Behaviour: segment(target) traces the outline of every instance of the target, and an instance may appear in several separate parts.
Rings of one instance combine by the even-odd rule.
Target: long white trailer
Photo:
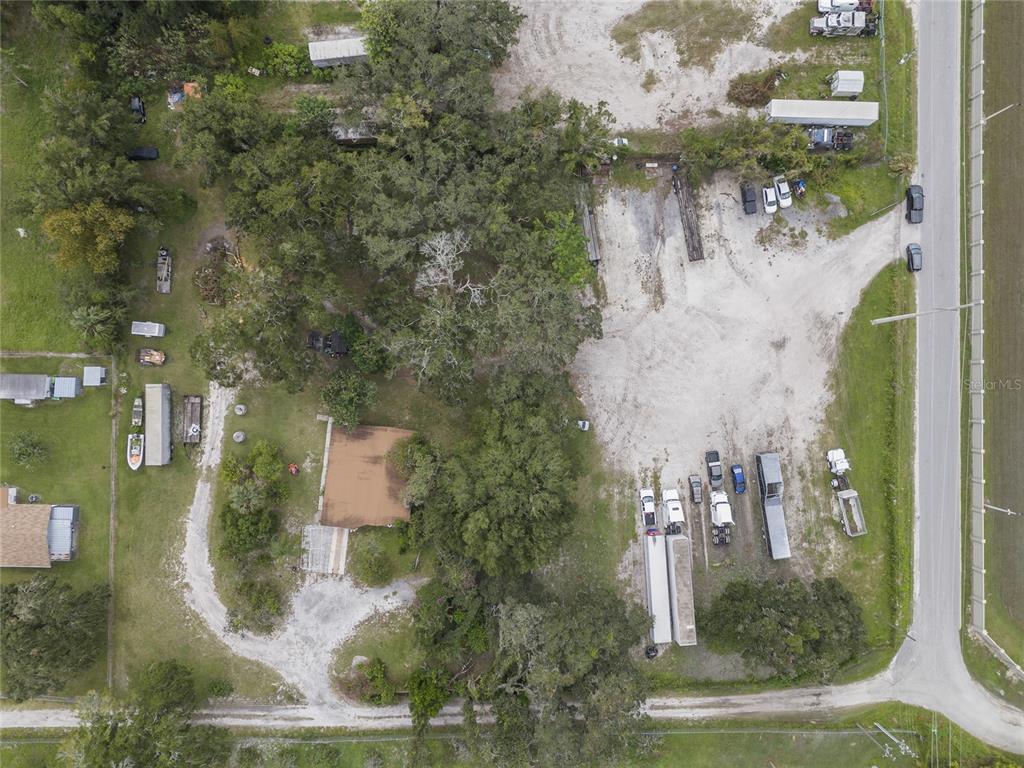
[[[862,101],[796,100],[772,99],[766,107],[767,122],[818,126],[867,127],[877,122],[879,115],[879,103]]]
[[[697,644],[692,578],[691,541],[687,536],[680,534],[667,536],[669,562],[669,584],[670,602],[673,614],[673,639],[676,644],[682,646],[692,646]]]
[[[672,616],[669,591],[666,537],[659,529],[649,529],[643,537],[648,605],[648,609],[653,621],[651,632],[651,641],[655,644],[666,644],[672,641]]]

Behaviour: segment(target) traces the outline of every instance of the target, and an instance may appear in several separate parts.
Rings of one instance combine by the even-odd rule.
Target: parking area
[[[827,567],[841,531],[814,523],[833,514],[811,485],[820,472],[820,439],[825,410],[832,399],[829,383],[840,333],[865,286],[885,264],[899,257],[901,220],[899,209],[843,238],[831,241],[822,234],[829,212],[795,206],[772,217],[743,214],[737,179],[720,173],[702,189],[698,203],[706,260],[688,262],[678,207],[667,171],[653,191],[609,187],[596,212],[602,251],[600,273],[605,293],[603,338],[585,343],[573,367],[577,386],[607,457],[614,465],[659,488],[677,487],[688,496],[687,476],[697,472],[702,478],[705,504],[684,503],[694,547],[694,589],[700,604],[722,579],[713,576],[724,565],[735,566],[734,574],[808,576]],[[792,557],[782,564],[769,560],[764,541],[754,456],[765,450],[780,454],[785,485],[784,500]],[[711,543],[705,451],[719,450],[736,525],[729,545]],[[642,557],[637,543],[626,556],[622,575],[635,577],[638,595],[643,592]],[[745,468],[748,490],[743,496],[734,493],[728,467],[736,462]],[[637,533],[644,528],[637,514]]]

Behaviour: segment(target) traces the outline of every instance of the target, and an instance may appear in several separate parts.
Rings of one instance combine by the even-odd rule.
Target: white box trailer
[[[795,100],[775,99],[770,101],[766,108],[767,122],[772,123],[779,123],[816,126],[855,127],[867,127],[877,122],[879,115],[879,102],[812,100]]]
[[[685,535],[680,534],[667,536],[669,563],[669,583],[670,603],[673,615],[673,641],[680,646],[692,646],[697,644],[692,577],[692,565],[691,540]]]
[[[672,641],[672,625],[668,577],[668,561],[665,535],[656,528],[646,532],[643,537],[648,605],[649,613],[653,621],[650,638],[653,644],[666,644]]]
[[[838,70],[830,76],[829,81],[832,97],[837,98],[846,98],[859,96],[863,92],[864,86],[864,75],[863,71],[855,70]]]

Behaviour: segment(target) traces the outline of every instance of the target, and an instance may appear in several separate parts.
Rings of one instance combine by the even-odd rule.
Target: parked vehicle
[[[650,638],[655,645],[672,642],[672,615],[669,591],[668,570],[668,561],[665,535],[661,531],[649,529],[643,537],[645,565],[645,575],[648,609],[652,620]]]
[[[157,292],[168,295],[171,291],[172,267],[172,258],[168,249],[162,246],[158,251],[157,266],[157,281],[156,288]]]
[[[134,399],[133,403],[131,421],[131,427],[141,427],[143,423],[144,412],[143,407],[143,401],[141,397]]]
[[[646,528],[651,528],[656,526],[656,519],[655,498],[653,489],[645,489],[639,491],[643,524]]]
[[[126,153],[127,159],[134,161],[152,161],[159,159],[159,152],[157,148],[152,146],[142,146],[133,148]]]
[[[684,514],[678,490],[676,489],[663,489],[662,494],[663,510],[666,532],[670,534],[681,532],[681,527],[685,522]]]
[[[789,208],[792,204],[792,194],[788,183],[784,175],[778,175],[773,180],[773,184],[777,194],[779,205],[782,208]]]
[[[744,213],[749,215],[757,213],[756,194],[754,187],[750,184],[745,182],[741,184],[741,197]]]
[[[703,502],[702,488],[702,483],[698,474],[691,474],[689,477],[689,483],[692,503],[699,504]]]
[[[742,466],[739,464],[733,464],[730,468],[734,489],[737,494],[744,494],[746,490],[745,476]]]
[[[829,471],[834,475],[839,476],[843,475],[851,469],[850,463],[843,449],[829,449],[826,454]]]
[[[713,526],[721,527],[734,525],[730,504],[727,496],[725,492],[720,490],[713,490],[710,495],[711,520]]]
[[[921,246],[917,243],[911,243],[906,246],[907,267],[910,272],[918,272],[922,270],[923,266],[923,252]]]
[[[133,432],[128,435],[126,455],[127,464],[132,471],[137,471],[142,465],[144,453],[144,434],[137,432]]]
[[[140,321],[133,321],[131,324],[131,334],[136,336],[151,337],[163,337],[166,332],[166,328],[164,324],[152,322]]]
[[[830,13],[810,19],[809,32],[811,36],[835,37],[840,36],[872,36],[877,34],[877,17],[861,11]]]
[[[822,14],[831,13],[860,11],[867,12],[871,12],[873,7],[873,0],[818,0],[817,4],[818,12]]]
[[[722,466],[719,453],[713,450],[706,452],[705,456],[710,485],[713,492],[722,488],[724,483]]]
[[[776,213],[778,209],[778,202],[775,190],[773,186],[767,186],[762,188],[762,200],[765,213],[770,215]]]
[[[144,101],[141,97],[142,96],[134,95],[130,97],[130,110],[134,117],[136,123],[143,124],[146,122],[146,113]]]
[[[166,357],[165,353],[151,348],[140,348],[136,354],[136,359],[139,364],[145,366],[161,366],[164,364]]]
[[[907,188],[906,195],[906,218],[909,223],[915,224],[922,223],[923,219],[924,203],[924,196],[923,187],[919,185],[911,185]]]
[[[832,151],[852,151],[854,141],[853,132],[829,127],[821,127],[808,129],[809,142],[808,150],[819,152]]]

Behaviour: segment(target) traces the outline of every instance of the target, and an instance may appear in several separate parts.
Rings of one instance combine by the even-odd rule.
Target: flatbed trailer
[[[171,294],[172,266],[172,259],[169,254],[161,253],[157,259],[157,280],[156,289],[159,294]]]
[[[705,259],[694,197],[689,184],[685,177],[673,173],[672,184],[679,207],[689,262],[698,261]]]
[[[187,445],[200,443],[201,439],[202,409],[203,398],[198,395],[186,395],[184,398],[183,443]]]

